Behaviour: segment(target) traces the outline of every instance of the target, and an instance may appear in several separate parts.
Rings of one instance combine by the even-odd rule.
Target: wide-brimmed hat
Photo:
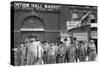
[[[29,38],[37,38],[37,36],[32,34],[27,37]]]

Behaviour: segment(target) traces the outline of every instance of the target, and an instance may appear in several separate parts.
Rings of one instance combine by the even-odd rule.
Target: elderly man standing
[[[30,35],[28,36],[29,42],[27,42],[26,46],[28,50],[27,53],[27,65],[31,65],[36,64],[37,60],[38,52],[38,42],[36,40],[37,37],[33,35]]]

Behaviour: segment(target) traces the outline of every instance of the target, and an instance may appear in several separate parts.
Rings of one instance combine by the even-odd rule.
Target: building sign
[[[67,27],[67,31],[68,30],[75,28],[80,26],[79,25],[80,21],[67,21],[66,23]]]
[[[22,2],[18,3],[20,2],[15,2],[13,6],[14,6],[15,9],[20,9],[31,10],[44,11],[59,11],[59,10],[61,6],[59,5],[48,4],[44,4],[34,3],[20,3]]]
[[[74,37],[78,38],[77,39],[77,40],[82,41],[88,41],[88,33],[74,33],[73,36]]]
[[[97,39],[97,31],[91,31],[91,38],[96,39]]]
[[[91,23],[91,27],[97,27],[98,26],[97,23]]]

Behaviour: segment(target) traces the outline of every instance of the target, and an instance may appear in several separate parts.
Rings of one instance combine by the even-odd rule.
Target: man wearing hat
[[[94,61],[96,57],[96,47],[94,43],[94,40],[91,40],[89,45],[88,46],[88,50],[87,48],[88,54],[88,61]]]
[[[34,35],[29,35],[28,38],[29,41],[27,42],[26,46],[28,50],[27,51],[27,65],[31,65],[36,64],[37,60],[38,52],[38,44],[36,40],[37,37]]]

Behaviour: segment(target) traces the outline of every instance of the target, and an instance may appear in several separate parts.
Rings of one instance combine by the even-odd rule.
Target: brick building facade
[[[80,15],[81,17],[81,12],[84,10],[89,11],[92,6],[86,6],[80,5],[82,6],[71,5],[67,5],[55,4],[43,3],[39,3],[23,2],[11,2],[13,3],[12,5],[12,9],[10,9],[14,11],[13,15],[14,19],[15,20],[11,23],[14,23],[14,43],[17,44],[20,42],[24,41],[27,37],[28,35],[33,33],[34,34],[38,36],[38,39],[43,41],[46,40],[50,42],[50,40],[56,40],[60,33],[63,33],[60,31],[66,31],[67,29],[67,27],[66,22],[71,20],[72,19],[72,15],[75,10],[79,10],[77,11]],[[74,32],[78,33],[76,32],[88,32],[89,28],[89,26],[85,27],[84,26],[84,31],[81,30],[81,28],[77,30],[71,31],[71,32],[75,33]]]

